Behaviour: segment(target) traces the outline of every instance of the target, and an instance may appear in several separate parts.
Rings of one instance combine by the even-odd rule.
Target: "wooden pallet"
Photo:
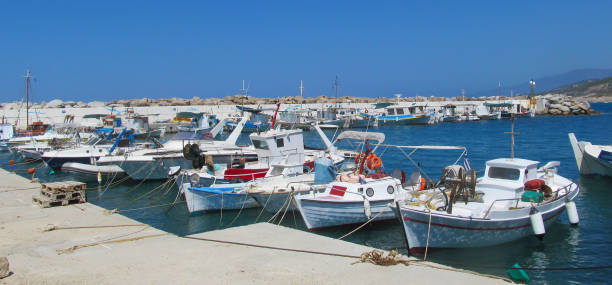
[[[82,198],[86,200],[86,194],[84,190],[80,191],[60,192],[59,193],[46,191],[47,190],[41,190],[40,194],[49,198],[54,201],[70,199]]]
[[[71,199],[57,200],[52,200],[48,197],[42,196],[44,197],[33,196],[32,201],[33,199],[33,202],[44,208],[55,207],[60,206],[64,206],[72,204],[77,204],[84,203],[86,202],[84,198],[80,197]]]
[[[41,184],[41,189],[44,191],[52,193],[65,192],[82,191],[86,190],[86,184],[81,182],[73,181],[64,181],[62,182],[57,182],[45,183]]]

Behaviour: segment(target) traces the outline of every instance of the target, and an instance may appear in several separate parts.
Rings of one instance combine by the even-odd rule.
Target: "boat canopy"
[[[83,119],[93,118],[97,119],[107,116],[107,114],[87,114],[83,116]]]
[[[181,118],[201,118],[203,117],[203,113],[185,112],[178,112],[176,115],[176,117]]]
[[[344,131],[337,137],[336,141],[339,141],[343,139],[369,140],[375,140],[381,143],[385,140],[385,135],[384,133],[376,132],[368,132],[348,131]]]
[[[397,145],[393,145],[383,144],[382,147],[407,148],[405,149],[421,149],[442,150],[466,150],[466,147],[462,146],[452,146],[432,145],[427,145],[411,146]]]
[[[395,104],[393,103],[385,102],[382,102],[374,104],[374,107],[375,109],[384,108]]]
[[[510,103],[491,103],[485,102],[484,105],[490,107],[510,107],[513,105]]]
[[[257,109],[249,107],[241,106],[234,106],[238,109],[242,111],[249,112],[256,114],[261,112],[264,110],[262,109]]]

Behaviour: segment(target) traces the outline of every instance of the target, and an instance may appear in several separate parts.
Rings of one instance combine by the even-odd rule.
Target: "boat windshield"
[[[518,180],[520,177],[520,170],[512,168],[494,167],[490,167],[488,172],[488,176],[491,178],[510,180]]]
[[[265,141],[261,140],[253,140],[253,146],[257,149],[268,149],[267,143]]]

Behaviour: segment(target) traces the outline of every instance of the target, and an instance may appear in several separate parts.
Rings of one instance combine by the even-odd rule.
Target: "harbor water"
[[[592,104],[602,115],[584,116],[522,118],[515,121],[515,156],[539,161],[543,164],[549,161],[560,161],[559,174],[571,179],[580,185],[581,192],[576,201],[580,217],[580,226],[574,227],[570,226],[564,213],[547,231],[546,237],[541,241],[534,237],[529,237],[510,243],[484,248],[439,250],[428,253],[428,260],[459,268],[506,276],[506,270],[516,263],[528,268],[568,269],[560,270],[527,270],[533,284],[595,284],[608,283],[612,273],[612,269],[570,270],[576,268],[612,265],[612,255],[608,243],[612,238],[612,227],[609,222],[612,218],[612,196],[609,192],[612,185],[612,178],[584,176],[579,175],[567,134],[574,131],[578,140],[590,141],[595,144],[612,144],[612,104]],[[119,185],[110,187],[106,184],[88,183],[88,201],[110,210],[117,209],[119,214],[179,235],[184,235],[271,220],[271,215],[258,209],[249,209],[189,215],[185,205],[177,194],[177,187],[171,183],[127,181]],[[510,132],[510,120],[493,120],[417,126],[385,127],[369,130],[386,133],[385,143],[399,145],[445,145],[464,146],[468,149],[470,166],[481,174],[486,160],[510,155],[510,136],[504,132]],[[405,253],[407,248],[400,223],[393,221],[386,221],[369,225],[344,239],[348,241],[386,250],[397,249]],[[452,150],[420,150],[411,155],[414,162],[432,178],[439,177],[444,166],[455,163],[462,151]],[[27,177],[29,168],[37,168],[36,177],[42,181],[57,181],[77,179],[61,172],[51,174],[49,170],[39,163],[9,165],[8,161],[14,158],[8,153],[1,153],[0,158],[0,167]],[[383,148],[381,157],[386,170],[403,169],[408,173],[415,171],[415,165],[401,154]],[[277,216],[273,221],[285,226],[306,230],[299,213],[287,213],[282,220]],[[353,230],[356,225],[317,231],[322,235],[337,238]],[[306,144],[313,146],[321,145],[315,132],[306,132],[305,137]],[[244,135],[240,139],[243,143],[248,142],[248,136]]]

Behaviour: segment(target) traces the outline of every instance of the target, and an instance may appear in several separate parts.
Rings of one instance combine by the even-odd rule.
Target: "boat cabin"
[[[426,106],[417,105],[411,106],[401,106],[394,105],[386,107],[385,108],[385,115],[390,116],[412,115],[419,115],[427,113],[426,110]]]
[[[303,165],[305,161],[303,135],[301,130],[270,130],[262,133],[253,133],[249,136],[258,156],[259,163],[263,166],[270,167],[283,165],[283,175],[298,174],[303,173]]]
[[[524,159],[516,158],[512,159],[508,158],[501,158],[487,161],[484,177],[478,179],[477,190],[484,192],[486,198],[491,199],[518,198],[523,191],[525,182],[530,180],[537,179],[538,163],[540,162]]]

